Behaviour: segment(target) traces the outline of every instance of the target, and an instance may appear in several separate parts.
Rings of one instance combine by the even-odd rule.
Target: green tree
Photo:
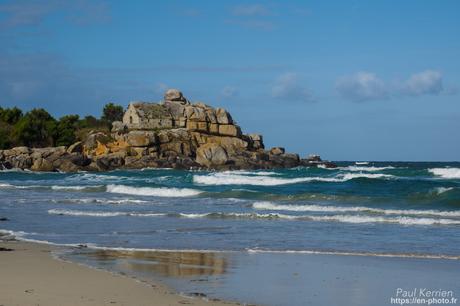
[[[67,115],[62,117],[61,117],[57,123],[57,127],[56,132],[55,145],[60,146],[68,146],[76,142],[76,137],[75,133],[79,122],[79,115]]]
[[[124,111],[122,106],[120,105],[116,105],[112,103],[109,103],[104,106],[103,110],[103,114],[101,118],[104,121],[109,124],[110,124],[114,121],[120,121],[122,120]]]
[[[7,123],[0,121],[0,149],[6,149],[11,148],[12,144],[11,133],[12,128],[10,124],[9,126]]]
[[[56,121],[48,112],[43,109],[33,109],[25,114],[14,126],[13,131],[13,136],[16,143],[31,147],[41,147],[54,145],[54,138],[56,134]]]
[[[16,123],[22,118],[23,114],[22,110],[16,107],[3,109],[3,108],[0,107],[0,120],[8,124],[14,124]]]
[[[89,115],[87,116],[86,116],[78,122],[78,128],[82,129],[83,128],[94,128],[103,125],[105,125],[105,123],[103,123],[99,120],[93,116]]]

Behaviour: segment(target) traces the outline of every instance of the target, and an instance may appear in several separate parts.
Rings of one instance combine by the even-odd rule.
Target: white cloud
[[[238,89],[232,86],[226,86],[222,89],[221,94],[221,96],[224,98],[232,98],[238,95]]]
[[[374,100],[380,100],[393,97],[410,96],[415,97],[425,95],[438,95],[443,94],[452,95],[457,93],[454,87],[444,88],[443,83],[443,77],[441,72],[434,70],[426,70],[421,72],[412,74],[409,78],[404,81],[396,83],[394,81],[391,87],[387,85],[373,73],[367,72],[359,72],[355,74],[341,77],[337,80],[335,88],[346,99],[358,102]]]
[[[266,31],[272,30],[276,27],[274,23],[273,22],[268,20],[249,19],[247,20],[227,20],[226,23],[241,26],[247,28],[251,28],[261,30],[268,30]]]
[[[272,96],[277,99],[297,101],[310,102],[314,101],[313,97],[310,91],[304,86],[299,83],[299,79],[297,74],[290,72],[281,75],[276,79],[275,83],[272,88]]]
[[[229,12],[234,18],[224,21],[229,24],[232,24],[248,28],[252,28],[260,30],[271,30],[275,28],[275,24],[273,20],[274,15],[272,11],[268,6],[261,4],[250,4],[248,5],[238,5],[231,8]]]
[[[431,70],[427,70],[422,72],[411,75],[409,79],[404,83],[402,91],[404,95],[405,94],[417,96],[422,95],[436,95],[440,94],[443,90],[443,84],[442,75],[439,71]]]
[[[379,100],[384,99],[388,97],[388,91],[384,82],[374,74],[369,72],[359,72],[352,75],[342,77],[337,80],[335,88],[344,98],[357,102],[361,102],[373,100]]]
[[[269,9],[264,5],[260,4],[252,4],[250,5],[239,5],[232,8],[231,13],[236,16],[264,16],[271,15],[271,13]]]
[[[103,0],[83,0],[67,1],[51,0],[45,1],[40,0],[36,1],[11,1],[0,4],[0,14],[4,16],[0,20],[0,28],[11,28],[31,25],[36,26],[43,24],[46,18],[57,12],[62,15],[71,22],[78,25],[84,25],[96,23],[103,23],[111,20],[109,3]]]

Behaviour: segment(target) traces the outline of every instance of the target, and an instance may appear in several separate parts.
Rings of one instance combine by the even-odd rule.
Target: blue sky
[[[126,106],[130,100],[159,101],[166,87],[180,88],[189,99],[227,108],[245,131],[263,133],[267,146],[282,145],[289,151],[303,154],[318,153],[330,160],[460,160],[460,1],[260,1],[101,1],[93,0],[57,1],[31,1],[0,1],[0,103],[1,107],[18,106],[26,110],[36,107],[44,107],[57,117],[70,113],[99,115],[103,105],[110,101]]]

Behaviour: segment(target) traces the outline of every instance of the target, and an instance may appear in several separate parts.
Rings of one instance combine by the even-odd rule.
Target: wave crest
[[[59,215],[78,216],[101,217],[109,217],[124,216],[145,217],[149,217],[164,216],[167,214],[161,213],[144,213],[126,212],[122,212],[114,211],[116,212],[96,211],[85,211],[77,210],[55,209],[50,209],[47,213],[54,215]]]
[[[430,216],[455,217],[460,217],[460,211],[451,211],[429,210],[416,210],[410,209],[406,210],[388,209],[375,208],[359,206],[346,207],[338,206],[312,205],[281,205],[265,201],[253,203],[253,209],[264,210],[282,211],[313,212],[360,212],[389,215],[407,215]]]
[[[119,216],[138,217],[158,217],[163,216],[181,218],[203,218],[226,219],[251,219],[274,220],[290,220],[307,221],[330,222],[355,223],[357,224],[366,223],[391,223],[405,225],[460,225],[460,220],[454,219],[422,218],[406,217],[404,216],[392,217],[357,215],[327,215],[323,216],[301,215],[291,215],[276,213],[269,213],[265,214],[253,213],[218,212],[206,213],[142,213],[132,212],[110,211],[86,211],[58,209],[50,209],[47,213],[55,215],[83,216],[96,217],[115,217]]]
[[[442,177],[440,178],[453,179],[460,178],[460,168],[432,168],[427,170],[433,175],[437,176]]]
[[[340,174],[334,177],[311,177],[289,178],[274,177],[261,175],[255,176],[249,176],[227,172],[222,173],[215,173],[207,175],[195,175],[193,178],[194,183],[209,185],[244,185],[267,186],[273,186],[299,183],[306,182],[342,182],[350,180],[362,178],[373,179],[392,179],[396,177],[387,174],[365,173],[352,173]]]
[[[107,192],[114,193],[135,195],[144,196],[169,197],[189,197],[198,195],[203,192],[195,189],[183,188],[174,188],[160,187],[156,188],[148,187],[135,187],[123,185],[107,185]]]

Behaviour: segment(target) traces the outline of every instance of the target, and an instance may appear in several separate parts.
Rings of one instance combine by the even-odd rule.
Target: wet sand
[[[460,259],[431,258],[391,255],[387,256],[324,254],[229,252],[167,251],[129,251],[82,248],[63,254],[65,258],[88,265],[135,276],[140,279],[154,281],[158,280],[176,290],[186,293],[198,292],[208,297],[269,306],[302,306],[306,305],[325,306],[333,305],[350,306],[366,306],[370,305],[381,306],[391,305],[391,298],[395,296],[398,289],[409,290],[416,288],[427,288],[427,290],[452,290],[453,296],[460,301]]]
[[[174,292],[161,283],[145,282],[130,277],[91,268],[85,266],[56,259],[52,255],[52,251],[59,251],[59,247],[19,241],[0,241],[0,305],[8,306],[15,305],[45,305],[49,306],[60,305],[182,305],[234,305],[236,304],[213,300],[207,301],[199,297],[194,298],[182,296]]]

